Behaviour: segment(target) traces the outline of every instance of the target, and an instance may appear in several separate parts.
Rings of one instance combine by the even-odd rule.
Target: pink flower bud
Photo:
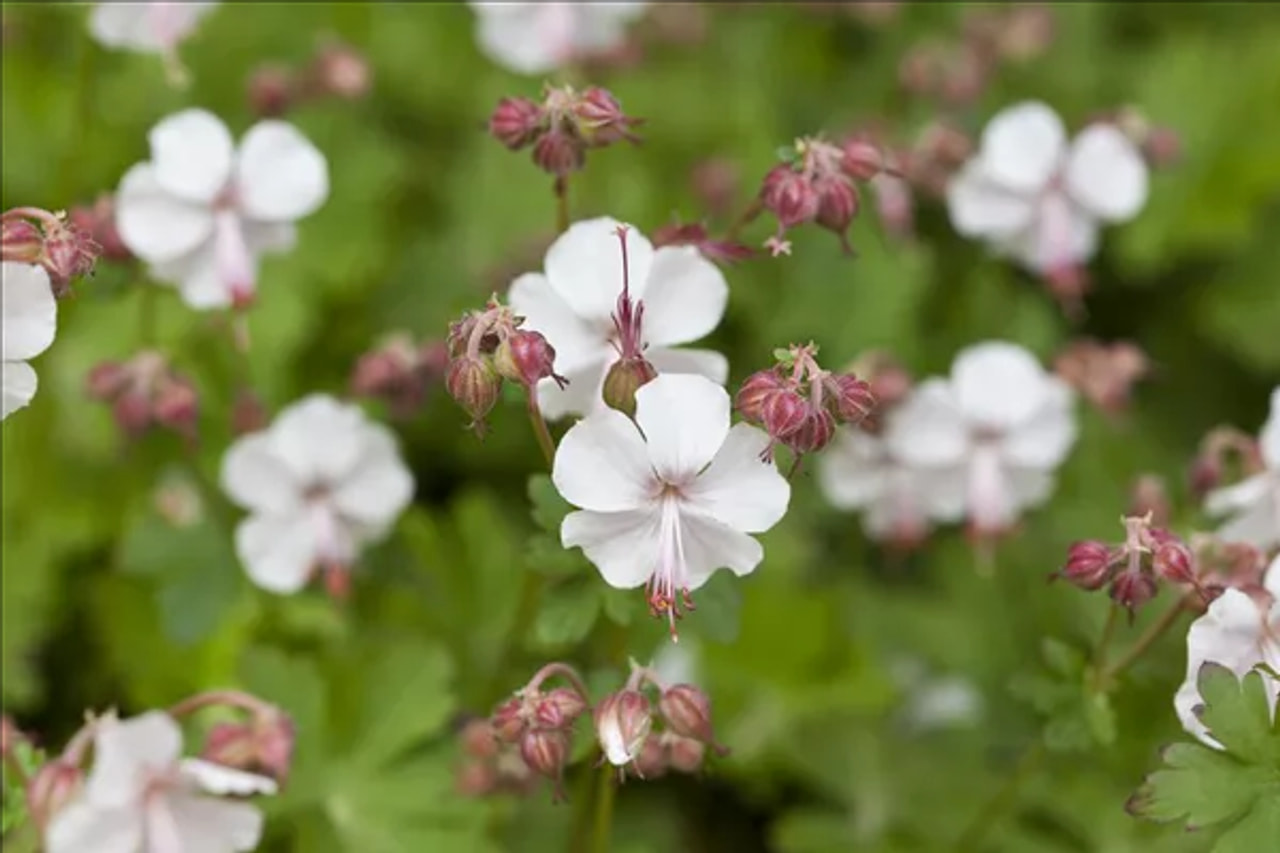
[[[287,715],[277,711],[265,711],[258,714],[248,723],[217,723],[210,729],[201,752],[202,759],[231,768],[266,775],[281,783],[288,779],[296,734],[292,721]]]
[[[710,700],[702,690],[690,684],[677,684],[663,691],[659,700],[659,710],[669,730],[682,737],[695,739],[704,743],[715,743],[714,732],[710,717]]]
[[[659,778],[665,774],[668,766],[667,753],[662,736],[651,732],[644,741],[639,753],[632,764],[627,769],[628,775],[645,780],[653,780]]]
[[[554,129],[539,137],[533,147],[533,161],[541,170],[558,177],[564,177],[582,168],[585,163],[585,145],[582,141],[559,129]]]
[[[620,104],[612,94],[606,90],[598,87],[590,87],[583,92],[573,105],[573,112],[578,121],[579,127],[588,144],[594,147],[602,147],[624,140],[636,141],[636,137],[631,132],[630,128],[641,123],[641,120],[629,117],[624,114]]]
[[[860,139],[852,139],[844,144],[841,162],[841,168],[851,179],[867,181],[880,174],[883,169],[883,155],[878,147],[867,141]]]
[[[1110,580],[1115,556],[1112,548],[1099,541],[1087,540],[1077,542],[1071,545],[1065,566],[1053,577],[1061,577],[1084,590],[1098,590]]]
[[[495,370],[505,378],[523,385],[527,389],[533,389],[543,378],[553,378],[562,389],[568,381],[554,372],[555,351],[542,334],[534,331],[517,330],[508,336],[499,346],[494,357]]]
[[[490,118],[489,125],[489,134],[510,150],[519,150],[533,141],[542,127],[543,113],[541,106],[528,98],[509,98],[501,99]]]
[[[78,795],[83,783],[84,775],[80,768],[59,760],[53,760],[40,768],[27,783],[26,793],[27,805],[35,825],[43,830],[58,811],[69,804]]]
[[[806,453],[820,451],[834,438],[836,426],[834,417],[825,409],[811,410],[800,429],[784,439],[784,443],[796,453]]]
[[[39,264],[44,256],[44,238],[38,227],[24,219],[15,217],[4,219],[0,231],[0,253],[5,261],[33,264]]]
[[[624,689],[606,697],[595,707],[594,722],[597,738],[607,760],[615,766],[623,766],[635,761],[652,727],[652,715],[649,700],[644,694],[632,689]]]
[[[621,358],[612,365],[606,374],[602,392],[604,402],[610,407],[633,417],[636,408],[635,394],[638,389],[656,377],[657,372],[650,362],[642,356],[628,358]]]
[[[820,198],[811,181],[804,175],[797,172],[788,164],[778,164],[767,174],[761,193],[761,200],[767,210],[773,213],[782,227],[788,228],[812,221],[819,215]]]
[[[455,360],[450,364],[446,374],[446,387],[449,393],[473,419],[473,424],[478,426],[496,403],[500,392],[501,380],[488,359],[463,356]]]
[[[470,756],[477,758],[492,758],[498,755],[500,748],[493,726],[488,719],[473,719],[466,724],[459,734],[459,740],[465,753]]]
[[[651,237],[654,247],[692,245],[707,259],[719,264],[732,264],[752,257],[755,250],[734,241],[711,239],[703,225],[695,223],[681,225],[677,223],[657,228]]]
[[[545,728],[560,729],[570,727],[578,717],[587,710],[587,702],[577,690],[569,688],[555,688],[538,701],[534,709],[534,718],[538,725]]]
[[[813,187],[818,195],[819,205],[816,221],[822,227],[835,233],[841,237],[842,246],[847,253],[852,251],[845,233],[859,210],[859,198],[856,188],[843,177],[836,175],[823,175],[814,180]]]
[[[239,437],[265,429],[268,423],[268,414],[262,401],[254,392],[248,389],[241,389],[237,393],[232,405],[230,421],[232,434]]]
[[[103,194],[90,206],[79,206],[72,209],[69,215],[72,225],[90,237],[100,248],[100,258],[107,261],[121,263],[132,260],[134,256],[122,240],[116,227],[114,198],[108,194]]]
[[[137,390],[130,389],[119,395],[112,404],[113,417],[118,427],[127,435],[135,438],[145,433],[152,423],[152,404],[148,395]]]
[[[493,793],[497,789],[499,781],[498,771],[492,764],[482,761],[467,761],[460,765],[456,771],[454,784],[455,790],[461,796],[474,798],[483,797]]]
[[[46,231],[44,266],[48,273],[56,296],[61,297],[69,293],[71,281],[76,278],[91,274],[101,250],[89,235],[74,226],[65,223]]]
[[[253,71],[249,79],[247,96],[250,107],[254,115],[263,118],[284,116],[294,104],[296,86],[292,70],[285,66],[277,64],[264,64]]]
[[[1170,167],[1182,159],[1183,147],[1179,134],[1171,128],[1158,126],[1150,128],[1142,147],[1143,152],[1152,165],[1158,168]]]
[[[336,42],[332,42],[322,47],[314,58],[310,71],[310,75],[319,93],[347,100],[354,100],[364,97],[370,89],[372,75],[368,60],[352,46]]]
[[[199,406],[198,394],[193,386],[185,379],[174,377],[166,381],[162,381],[156,391],[154,400],[152,413],[156,422],[184,434],[189,434],[194,430],[198,416]]]
[[[772,439],[783,440],[793,435],[803,427],[809,416],[811,409],[809,402],[795,390],[784,388],[766,397],[762,405],[762,425]]]
[[[701,770],[706,755],[706,744],[700,740],[676,735],[669,738],[667,751],[670,767],[680,773],[693,774]]]
[[[520,754],[526,765],[536,772],[558,782],[561,777],[570,752],[570,742],[568,734],[563,731],[543,729],[533,729],[525,732],[520,741]]]
[[[509,743],[514,743],[518,741],[527,727],[523,701],[518,697],[512,697],[506,701],[495,710],[490,719],[491,726],[496,737],[501,741]]]
[[[754,373],[745,380],[735,398],[735,407],[738,412],[747,422],[758,425],[763,424],[765,405],[773,396],[787,388],[786,380],[774,370],[762,370]]]
[[[1157,547],[1153,556],[1153,568],[1157,575],[1173,583],[1195,585],[1197,580],[1192,554],[1185,544],[1175,538],[1172,538],[1163,542]]]
[[[876,406],[876,400],[868,383],[851,374],[833,374],[827,383],[834,405],[834,413],[841,423],[857,424],[865,420]]]
[[[1131,614],[1154,597],[1159,589],[1155,577],[1147,572],[1139,570],[1127,570],[1117,575],[1111,585],[1110,596],[1113,601],[1129,610]]]
[[[91,369],[86,379],[86,393],[93,399],[105,402],[113,399],[123,391],[130,381],[127,368],[118,362],[106,361],[98,364]]]

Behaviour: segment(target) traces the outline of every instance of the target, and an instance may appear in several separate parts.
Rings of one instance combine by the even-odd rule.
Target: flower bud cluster
[[[90,235],[72,223],[64,213],[51,213],[40,208],[13,208],[0,216],[0,256],[1,260],[42,266],[48,273],[55,297],[62,298],[69,294],[72,280],[90,274],[102,250]]]
[[[207,734],[201,758],[229,767],[267,776],[282,784],[288,779],[296,736],[293,722],[287,715],[275,708],[256,709],[247,722],[219,723],[212,726]]]
[[[1232,427],[1216,427],[1202,438],[1198,452],[1191,465],[1188,477],[1192,493],[1200,498],[1223,483],[1239,477],[1247,477],[1261,472],[1264,467],[1260,446],[1255,438]]]
[[[584,167],[587,150],[609,146],[625,140],[634,143],[640,141],[632,130],[644,121],[625,115],[620,104],[612,94],[603,88],[590,87],[580,92],[568,86],[556,87],[546,86],[541,102],[521,97],[508,97],[501,100],[490,117],[488,130],[491,136],[513,151],[531,147],[533,161],[540,169],[561,179]]]
[[[756,372],[747,378],[736,395],[735,407],[745,421],[761,427],[770,435],[771,443],[766,453],[771,455],[774,444],[782,444],[798,456],[820,450],[832,440],[839,424],[861,424],[878,404],[868,383],[850,373],[835,373],[822,369],[815,360],[818,349],[813,343],[774,352],[778,362],[773,368]]]
[[[563,799],[563,772],[570,758],[573,725],[589,708],[588,695],[577,672],[563,663],[551,663],[540,669],[528,683],[494,711],[488,721],[492,734],[498,743],[515,747],[528,770],[552,780],[555,799]],[[543,682],[554,676],[563,677],[571,686],[543,690]],[[498,749],[492,757],[498,757]]]
[[[703,224],[699,223],[682,224],[677,222],[657,228],[651,238],[656,249],[665,246],[694,246],[706,259],[721,265],[733,264],[751,258],[755,252],[749,247],[727,239],[716,239],[711,237]]]
[[[450,359],[447,346],[442,341],[429,341],[418,344],[406,333],[397,333],[388,337],[377,347],[359,358],[353,370],[350,380],[351,391],[354,396],[381,400],[386,403],[393,417],[404,418],[412,416],[421,406],[430,387],[443,378]]]
[[[1054,360],[1054,372],[1105,414],[1113,416],[1123,413],[1129,406],[1134,385],[1149,375],[1151,367],[1148,358],[1138,346],[1128,342],[1106,344],[1090,339],[1072,341]]]
[[[263,118],[281,116],[306,103],[323,99],[356,100],[363,98],[371,88],[372,74],[368,60],[354,47],[337,41],[327,40],[319,45],[307,66],[299,70],[277,63],[263,64],[253,71],[248,82],[248,101],[254,114]]]
[[[175,371],[162,353],[145,349],[124,362],[109,361],[100,363],[91,370],[86,381],[86,392],[92,398],[110,405],[117,425],[131,438],[137,438],[154,426],[169,429],[190,440],[195,438],[199,408],[198,394],[191,381]]]
[[[1270,561],[1266,552],[1249,543],[1224,541],[1211,534],[1196,534],[1191,537],[1190,545],[1197,572],[1197,584],[1204,590],[1206,603],[1219,595],[1227,589],[1237,589],[1263,601],[1268,596],[1264,581]]]
[[[526,795],[532,792],[538,783],[538,775],[525,763],[518,744],[509,743],[499,739],[489,718],[471,719],[464,724],[458,736],[463,756],[463,760],[456,773],[456,788],[461,795],[472,797],[482,797],[503,793]]]

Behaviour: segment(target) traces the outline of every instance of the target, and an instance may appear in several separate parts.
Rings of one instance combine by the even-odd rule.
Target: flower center
[[[340,596],[345,589],[347,577],[355,555],[355,542],[332,502],[330,490],[327,485],[314,485],[305,491],[306,511],[315,541],[317,568],[324,572],[326,583],[332,593]]]
[[[679,505],[681,498],[679,487],[670,483],[663,483],[659,497],[660,505],[658,563],[647,585],[646,592],[651,614],[655,617],[665,616],[668,620],[673,643],[678,641],[675,623],[684,613],[695,609],[691,596],[679,514]]]
[[[974,448],[969,467],[968,496],[972,523],[978,532],[989,533],[999,531],[1012,521],[1013,508],[1006,479],[995,442],[989,439],[979,439]]]

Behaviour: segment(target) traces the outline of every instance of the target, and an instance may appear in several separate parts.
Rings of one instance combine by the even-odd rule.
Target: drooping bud
[[[492,724],[489,719],[472,719],[465,724],[459,734],[459,740],[465,753],[472,757],[486,759],[496,757],[500,750],[500,745]]]
[[[0,255],[7,261],[38,264],[48,272],[55,297],[62,298],[69,293],[72,279],[91,273],[101,250],[89,234],[67,221],[65,213],[52,213],[41,208],[14,208],[2,214],[3,231],[0,235]]]
[[[529,390],[533,390],[542,379],[552,378],[561,389],[567,385],[567,380],[554,372],[555,351],[542,334],[534,331],[516,330],[500,343],[493,359],[494,367],[502,377],[522,385]]]
[[[193,437],[199,412],[199,397],[193,385],[185,378],[174,375],[157,386],[152,405],[152,415],[157,423],[184,435]]]
[[[497,770],[490,761],[465,761],[455,770],[454,789],[461,797],[474,798],[484,797],[494,792],[498,787],[499,779]]]
[[[810,416],[811,408],[808,401],[795,390],[782,389],[768,396],[764,401],[762,407],[762,424],[766,432],[775,440],[781,441],[789,438],[803,427]]]
[[[249,77],[247,98],[253,114],[261,118],[275,118],[285,115],[295,104],[297,86],[294,73],[288,66],[274,63],[260,65]]]
[[[691,684],[676,684],[663,691],[659,699],[659,711],[669,730],[680,736],[693,739],[706,744],[715,744],[714,729],[711,722],[710,700],[702,690]]]
[[[636,408],[635,395],[637,390],[657,376],[657,371],[649,361],[642,356],[634,358],[620,358],[612,365],[606,374],[602,393],[604,402],[611,408],[622,412],[630,417],[634,416]]]
[[[651,731],[644,741],[639,753],[631,765],[626,768],[627,775],[644,780],[653,780],[665,775],[668,767],[667,752],[665,744],[665,736]]]
[[[540,132],[543,119],[542,106],[527,98],[519,97],[506,97],[499,102],[489,120],[489,134],[510,150],[518,150],[530,144]]]
[[[572,108],[582,134],[591,147],[600,147],[626,140],[635,142],[636,138],[630,129],[644,121],[626,116],[616,98],[607,90],[597,87],[589,87],[581,93]]]
[[[1196,585],[1196,575],[1193,558],[1190,550],[1181,540],[1171,536],[1157,546],[1152,559],[1154,571],[1162,578],[1174,583]]]
[[[1116,603],[1133,613],[1140,607],[1155,597],[1158,591],[1158,584],[1156,578],[1148,572],[1135,570],[1126,570],[1117,575],[1111,585],[1110,596]]]
[[[787,381],[774,370],[762,370],[754,373],[744,381],[735,398],[735,407],[739,414],[749,423],[760,425],[764,422],[765,404],[776,394],[786,389]]]
[[[335,41],[329,41],[320,47],[311,64],[308,77],[316,94],[348,100],[356,100],[368,94],[373,78],[368,60],[355,48],[350,45]]]
[[[852,248],[848,241],[846,231],[858,212],[860,205],[857,189],[849,180],[839,175],[824,175],[815,179],[813,186],[819,201],[819,205],[816,220],[820,226],[840,236],[842,249],[847,253],[852,253]]]
[[[275,709],[265,709],[255,713],[249,723],[220,723],[213,726],[207,736],[201,756],[206,760],[229,767],[265,775],[283,784],[289,776],[296,737],[294,724],[289,716]]]
[[[68,805],[78,794],[83,784],[84,776],[83,772],[79,767],[60,760],[53,760],[41,767],[27,783],[26,793],[27,805],[35,825],[43,830],[58,811]]]
[[[595,707],[594,722],[597,739],[606,758],[611,764],[621,767],[633,762],[639,755],[652,726],[652,714],[649,699],[642,693],[633,689],[624,689],[606,697]]]
[[[841,164],[842,170],[850,177],[856,180],[868,181],[880,174],[884,167],[883,156],[879,148],[875,145],[863,139],[854,138],[843,144]]]
[[[826,387],[833,402],[834,414],[842,423],[857,424],[866,419],[876,406],[876,399],[871,390],[869,383],[852,374],[832,374],[828,379]]]
[[[478,430],[482,428],[483,420],[497,402],[500,393],[501,379],[487,358],[464,356],[453,361],[446,371],[446,390],[472,418],[472,426]]]
[[[794,170],[792,166],[786,163],[775,166],[766,176],[761,193],[761,202],[775,217],[783,229],[815,220],[819,212],[821,201],[817,191],[808,177]]]
[[[688,774],[694,774],[700,771],[704,762],[707,748],[705,742],[696,739],[674,735],[667,735],[667,754],[670,767],[678,772]]]
[[[96,366],[86,378],[86,393],[95,399],[111,404],[114,417],[121,429],[133,438],[139,436],[153,425],[169,428],[189,439],[194,438],[198,408],[198,394],[189,380],[172,369],[167,359],[157,351],[142,351],[124,363],[105,362]]]
[[[1104,413],[1115,415],[1125,410],[1129,404],[1133,386],[1149,374],[1150,364],[1146,356],[1136,345],[1126,342],[1105,345],[1092,340],[1082,339],[1072,343],[1055,359],[1054,368],[1057,375],[1078,391]]]
[[[527,728],[527,722],[523,700],[519,697],[512,697],[500,705],[489,719],[495,736],[500,740],[509,743],[516,743]]]
[[[1070,546],[1065,566],[1052,577],[1061,577],[1074,585],[1086,590],[1098,590],[1109,582],[1113,573],[1115,554],[1111,547],[1102,542],[1094,540],[1078,541]]]
[[[44,255],[44,239],[40,229],[27,220],[15,217],[4,219],[0,231],[0,246],[4,261],[33,264],[40,263]]]
[[[532,729],[525,732],[520,741],[520,754],[527,767],[557,783],[557,796],[559,796],[559,784],[570,753],[570,740],[568,734],[562,730]]]
[[[798,430],[783,439],[783,443],[796,453],[807,453],[819,451],[827,445],[835,436],[836,425],[834,417],[825,409],[811,409],[808,416]]]
[[[655,230],[651,237],[654,247],[689,245],[694,246],[707,259],[720,264],[732,264],[752,257],[756,253],[748,246],[729,240],[719,240],[711,238],[703,225],[696,223],[682,224],[677,223],[663,226]]]
[[[566,133],[558,130],[553,130],[539,137],[533,146],[533,159],[536,165],[544,171],[558,177],[565,177],[583,168],[585,164],[585,148],[582,142]]]
[[[580,715],[586,711],[587,703],[583,696],[575,689],[567,688],[555,688],[539,699],[534,707],[534,719],[540,727],[552,729],[564,729],[572,725]]]

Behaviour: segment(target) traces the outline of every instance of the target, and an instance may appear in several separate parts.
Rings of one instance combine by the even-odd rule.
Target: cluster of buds
[[[525,761],[518,745],[500,740],[490,719],[471,719],[464,724],[458,734],[463,760],[456,773],[456,789],[460,794],[470,797],[482,797],[504,793],[523,796],[532,792],[540,779]]]
[[[1264,585],[1264,580],[1269,564],[1267,553],[1254,546],[1243,542],[1226,542],[1211,534],[1200,533],[1190,536],[1190,545],[1197,571],[1197,583],[1206,593],[1205,599],[1210,600],[1229,588],[1237,589],[1267,605],[1269,594]]]
[[[891,353],[882,349],[872,349],[859,354],[847,367],[843,373],[861,378],[867,385],[875,408],[859,423],[866,431],[879,433],[884,413],[906,399],[914,385],[913,377],[906,367]]]
[[[0,217],[0,260],[43,266],[48,274],[56,297],[61,298],[69,294],[72,280],[91,273],[102,250],[90,235],[72,223],[64,213],[52,213],[38,208],[22,207],[9,210]]]
[[[1200,583],[1191,549],[1178,537],[1165,528],[1153,526],[1151,515],[1124,517],[1125,539],[1119,543],[1107,543],[1095,540],[1078,541],[1070,547],[1065,565],[1051,578],[1061,578],[1080,588],[1092,591],[1107,587],[1112,601],[1133,613],[1157,594],[1160,582],[1165,581],[1181,589],[1190,589],[1198,592],[1203,600],[1208,601],[1208,593]]]
[[[640,141],[631,129],[641,124],[644,120],[626,116],[615,97],[603,88],[591,87],[579,92],[568,86],[556,87],[546,86],[541,102],[521,97],[502,98],[490,117],[488,129],[491,136],[513,151],[532,146],[532,159],[540,169],[562,180],[585,165],[586,150],[607,147],[624,140],[634,143]]]
[[[492,733],[499,743],[516,746],[523,763],[532,771],[553,781],[553,797],[563,799],[563,773],[570,757],[573,725],[589,708],[588,694],[581,678],[573,668],[561,663],[552,662],[540,669],[527,684],[494,711],[489,721]],[[555,676],[563,678],[570,686],[543,690],[543,682]]]
[[[251,709],[248,721],[215,723],[209,730],[201,754],[203,759],[232,768],[270,777],[282,785],[286,782],[291,767],[295,736],[293,720],[274,706],[262,705]]]
[[[844,252],[851,255],[853,251],[846,232],[859,211],[861,203],[856,181],[869,181],[884,171],[884,158],[879,148],[862,139],[852,139],[843,145],[837,145],[817,137],[806,137],[797,140],[794,145],[779,151],[781,162],[766,175],[759,196],[759,204],[774,216],[778,225],[777,233],[765,244],[774,256],[790,253],[790,244],[783,239],[788,229],[812,222],[838,235]]]
[[[775,351],[776,364],[773,368],[756,372],[747,378],[736,395],[735,407],[745,421],[762,427],[772,440],[764,454],[771,459],[775,444],[782,444],[795,455],[797,464],[802,455],[820,450],[832,440],[839,424],[862,424],[878,403],[868,383],[850,373],[835,373],[822,369],[816,361],[818,347],[812,343]]]
[[[448,392],[472,418],[471,428],[483,436],[486,417],[498,400],[503,379],[522,385],[532,406],[536,406],[536,386],[543,379],[550,378],[563,388],[568,381],[554,372],[555,351],[541,333],[521,328],[524,320],[498,301],[496,296],[491,298],[485,309],[471,312],[450,326],[447,342],[448,365],[445,370],[445,384]]]
[[[371,87],[371,71],[368,61],[353,47],[337,41],[329,40],[320,44],[308,65],[301,71],[276,63],[262,65],[253,72],[248,83],[248,99],[254,114],[260,117],[279,117],[302,104],[322,99],[357,100],[365,96]]]
[[[1129,406],[1134,385],[1148,376],[1151,369],[1150,361],[1140,347],[1128,342],[1106,344],[1090,339],[1082,339],[1070,343],[1054,360],[1055,373],[1105,414],[1115,416],[1124,412]]]
[[[353,370],[350,380],[351,391],[355,396],[381,400],[387,404],[393,417],[406,418],[415,413],[423,403],[429,388],[443,377],[450,360],[449,348],[439,340],[417,344],[407,333],[397,333],[388,337],[376,348],[360,357]]]
[[[1202,438],[1197,454],[1191,465],[1188,477],[1191,492],[1200,499],[1224,482],[1257,474],[1265,468],[1258,442],[1255,438],[1233,427],[1224,426],[1213,429]]]
[[[86,381],[86,391],[91,398],[110,404],[116,424],[131,438],[137,438],[154,426],[171,429],[190,441],[195,438],[198,413],[198,395],[192,383],[173,369],[164,354],[146,349],[124,362],[105,361],[91,369]]]

